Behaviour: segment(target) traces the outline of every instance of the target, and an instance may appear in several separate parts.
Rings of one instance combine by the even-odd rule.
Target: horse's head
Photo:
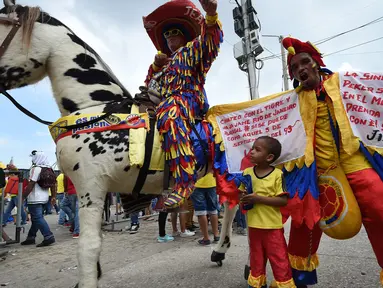
[[[52,44],[42,41],[47,38],[42,36],[47,31],[39,21],[44,15],[38,7],[28,7],[15,4],[15,0],[4,0],[5,7],[0,10],[0,43],[2,43],[0,50],[0,85],[3,85],[5,89],[10,89],[24,86],[38,82],[46,75],[46,64]],[[36,25],[40,25],[39,29],[34,29]]]
[[[5,7],[0,10],[0,43],[4,43],[0,47],[0,85],[7,90],[36,83],[48,75],[52,85],[54,96],[63,115],[91,107],[96,107],[97,110],[106,110],[107,106],[120,101],[125,97],[132,98],[130,94],[96,52],[82,40],[69,28],[58,20],[43,11],[38,7],[32,7],[17,5],[14,0],[3,0]],[[121,111],[130,110],[130,105],[120,108]]]

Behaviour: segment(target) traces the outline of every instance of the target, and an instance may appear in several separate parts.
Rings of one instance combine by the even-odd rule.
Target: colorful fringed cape
[[[202,118],[206,113],[209,107],[204,88],[205,80],[206,75],[218,54],[220,45],[223,41],[223,32],[218,19],[211,23],[207,23],[207,19],[202,26],[201,35],[173,54],[171,62],[160,71],[155,71],[155,67],[150,66],[146,82],[147,86],[155,75],[161,75],[157,78],[159,90],[163,100],[157,108],[157,127],[161,135],[162,146],[166,154],[166,160],[169,161],[169,166],[175,181],[174,193],[184,198],[188,197],[194,189],[194,185],[197,179],[196,168],[196,159],[190,136],[191,132],[191,125],[194,125],[196,118]]]

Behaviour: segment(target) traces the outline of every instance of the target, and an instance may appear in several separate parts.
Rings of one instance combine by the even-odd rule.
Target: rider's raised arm
[[[204,73],[207,73],[218,54],[220,47],[220,45],[223,41],[223,32],[221,23],[218,18],[218,14],[215,14],[215,16],[211,16],[207,15],[204,22],[201,27],[201,35],[192,41],[187,44],[187,46],[191,55],[191,61],[193,61],[194,67],[198,67],[199,70]]]

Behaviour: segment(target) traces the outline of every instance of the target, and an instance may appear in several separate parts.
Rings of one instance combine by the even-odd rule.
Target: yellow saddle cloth
[[[51,135],[56,144],[64,137],[69,136],[92,132],[99,132],[111,130],[129,130],[129,158],[129,162],[130,166],[142,166],[144,162],[145,152],[145,143],[147,134],[149,127],[149,119],[147,113],[139,113],[138,106],[132,105],[131,114],[113,114],[98,122],[82,128],[68,130],[61,127],[65,126],[78,124],[92,120],[100,117],[103,113],[72,115],[65,116],[59,119],[49,127]],[[161,147],[160,136],[158,131],[155,127],[152,155],[149,170],[164,171],[165,155]]]

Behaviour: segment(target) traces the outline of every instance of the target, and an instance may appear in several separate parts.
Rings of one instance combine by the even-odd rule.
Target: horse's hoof
[[[223,263],[222,262],[225,258],[225,253],[221,253],[214,251],[213,251],[211,255],[211,260],[212,262],[216,262],[219,266],[223,266],[217,263],[219,262]]]

